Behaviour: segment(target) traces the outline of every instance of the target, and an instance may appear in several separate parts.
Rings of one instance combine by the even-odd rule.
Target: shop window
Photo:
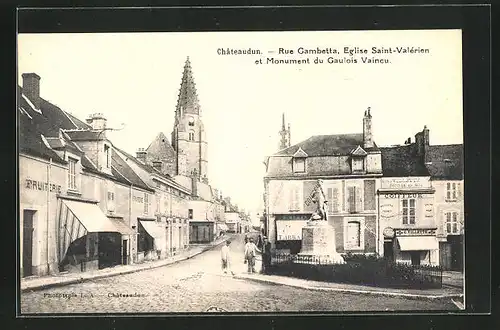
[[[416,199],[403,199],[402,202],[402,223],[405,224],[415,224],[415,211]]]
[[[68,189],[73,190],[77,190],[76,177],[76,171],[78,160],[74,159],[70,157],[69,159],[68,157]]]
[[[456,234],[454,235],[459,234],[459,229],[460,231],[458,220],[458,213],[456,212],[447,212],[445,213],[446,221],[446,233],[451,235]]]
[[[293,161],[293,171],[296,173],[304,173],[306,170],[306,158],[294,158]]]
[[[346,249],[361,249],[362,247],[362,242],[361,223],[358,221],[348,221],[346,225],[345,232],[346,230],[345,239],[345,243],[344,245]]]

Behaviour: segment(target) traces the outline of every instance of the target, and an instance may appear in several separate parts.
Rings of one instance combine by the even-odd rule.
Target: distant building
[[[312,195],[319,178],[323,181],[323,187],[329,207],[327,211],[328,223],[336,229],[336,252],[373,253],[377,251],[376,243],[377,205],[376,191],[380,188],[380,181],[382,174],[381,153],[373,139],[372,130],[372,117],[369,108],[364,112],[362,133],[313,136],[306,140],[281,150],[266,159],[266,174],[264,178],[265,192],[265,231],[273,247],[280,250],[287,250],[293,253],[299,252],[301,248],[302,229],[316,208]]]

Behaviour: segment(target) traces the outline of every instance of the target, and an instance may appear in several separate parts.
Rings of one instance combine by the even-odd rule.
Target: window
[[[364,183],[364,209],[367,210],[375,210],[375,206],[376,202],[375,201],[375,180],[365,180]]]
[[[146,193],[144,193],[144,213],[147,214],[148,214],[149,208],[149,195]]]
[[[189,131],[189,141],[194,141],[194,137],[195,135],[194,131]]]
[[[460,194],[460,183],[451,182],[447,182],[447,187],[446,200],[453,201],[457,200],[457,199]]]
[[[403,199],[402,202],[402,223],[405,224],[415,224],[415,209],[416,199]]]
[[[348,250],[349,249],[361,248],[361,225],[359,221],[348,221],[347,224],[346,229],[345,246]]]
[[[188,217],[189,219],[193,219],[193,209],[189,209],[188,212]]]
[[[68,169],[69,167],[68,176],[68,188],[74,190],[78,189],[77,188],[76,181],[76,167],[78,160],[72,158],[68,158]]]
[[[157,181],[155,181],[156,185],[156,188],[161,188],[161,183]]]
[[[299,188],[298,186],[294,184],[294,185],[290,187],[290,199],[289,210],[292,211],[296,211],[300,210],[299,201],[300,196],[299,195]]]
[[[334,187],[332,188],[327,188],[328,212],[329,213],[335,213],[339,212],[339,203],[338,188]]]
[[[447,212],[445,213],[446,221],[446,233],[449,234],[459,234],[458,217],[458,213],[456,212]]]
[[[189,117],[188,125],[190,126],[194,126],[194,123],[195,121],[193,117]]]
[[[109,212],[114,212],[114,203],[115,199],[114,192],[112,192],[108,191],[107,196],[108,202],[107,207]]]
[[[293,168],[294,172],[298,172],[301,173],[305,172],[305,158],[294,158],[293,163]]]
[[[104,149],[106,158],[106,167],[109,168],[110,168],[110,147],[108,145],[104,145]]]
[[[361,210],[361,197],[360,188],[355,186],[349,186],[348,189],[348,211],[351,213],[360,212]]]
[[[360,158],[352,158],[352,172],[363,172],[364,170],[364,159]]]

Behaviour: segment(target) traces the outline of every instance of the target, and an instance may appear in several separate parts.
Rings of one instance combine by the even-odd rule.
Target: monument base
[[[329,225],[327,221],[310,221],[306,227],[302,228],[302,245],[301,252],[297,255],[302,256],[307,256],[318,257],[322,260],[337,263],[343,263],[344,261],[343,257],[336,251],[335,236],[334,228]]]

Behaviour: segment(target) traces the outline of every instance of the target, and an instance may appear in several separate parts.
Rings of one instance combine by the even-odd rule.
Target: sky
[[[139,148],[146,148],[160,131],[170,138],[184,63],[189,55],[199,98],[208,144],[208,173],[210,184],[246,210],[262,210],[263,177],[265,173],[264,159],[278,150],[282,115],[291,126],[291,145],[315,135],[351,133],[362,133],[362,116],[367,107],[371,108],[374,141],[380,146],[400,144],[427,126],[430,130],[430,144],[463,143],[461,30],[408,30],[402,31],[206,32],[172,33],[44,34],[18,34],[18,83],[22,86],[21,73],[34,72],[41,76],[40,93],[42,97],[83,120],[93,113],[103,113],[108,120],[108,127],[119,127],[124,123],[124,129],[108,134],[114,144],[132,154]],[[261,58],[264,63],[271,57],[278,59],[310,59],[310,64],[256,64]],[[218,55],[219,48],[260,50],[261,55]],[[335,49],[340,53],[331,55],[297,54],[299,47],[307,49]],[[429,53],[396,53],[396,47],[427,48]],[[388,59],[388,64],[364,64],[360,57]],[[327,58],[356,59],[357,63],[328,63]],[[392,49],[393,54],[372,54],[372,47]],[[367,49],[367,54],[344,54],[344,46],[356,50]],[[293,50],[293,54],[279,54],[279,48]],[[313,64],[316,57],[323,60],[323,64]]]

